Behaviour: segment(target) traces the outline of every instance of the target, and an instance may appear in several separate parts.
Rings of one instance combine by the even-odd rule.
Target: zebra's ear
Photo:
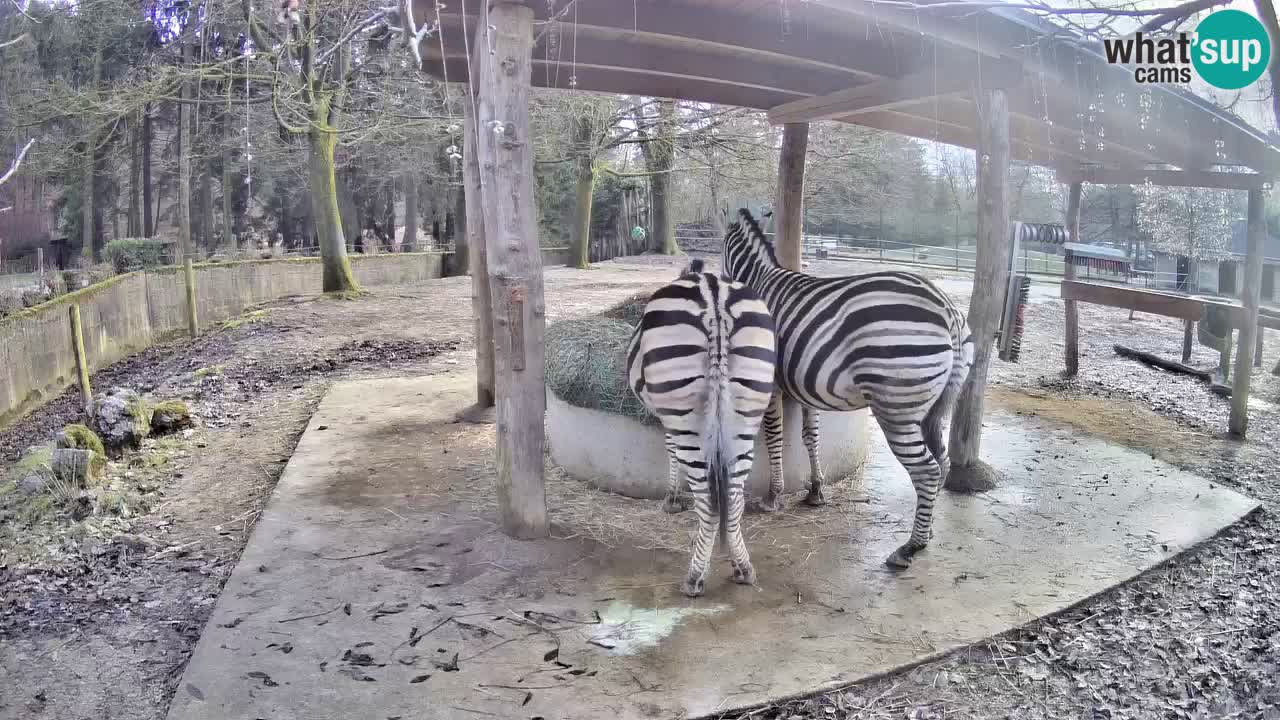
[[[773,210],[769,210],[762,213],[762,218],[771,218],[773,214]]]
[[[690,260],[690,261],[686,268],[682,271],[681,276],[700,274],[704,272],[705,262],[702,258],[695,258]]]

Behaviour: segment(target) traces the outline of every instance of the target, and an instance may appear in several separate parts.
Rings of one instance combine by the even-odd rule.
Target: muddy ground
[[[111,472],[145,480],[146,511],[100,523],[56,517],[0,548],[0,718],[161,718],[196,639],[311,411],[328,383],[336,379],[433,373],[472,359],[469,280],[453,278],[423,286],[378,288],[360,300],[293,298],[271,304],[199,339],[161,345],[95,375],[95,387],[125,386],[190,402],[201,422],[192,434],[141,454],[156,461],[116,463]],[[1081,375],[1070,383],[1060,380],[1062,306],[1049,288],[1035,292],[1020,364],[994,364],[989,403],[1071,424],[1203,474],[1264,501],[1263,510],[1209,543],[1072,611],[919,668],[827,696],[749,713],[760,718],[965,718],[1280,717],[1280,561],[1277,477],[1280,380],[1263,372],[1255,386],[1248,445],[1224,440],[1228,404],[1198,383],[1117,358],[1110,347],[1117,342],[1174,357],[1180,353],[1181,327],[1176,321],[1081,305]],[[593,271],[547,270],[547,320],[589,313],[673,276],[667,259],[640,258],[599,264]],[[70,393],[0,433],[0,455],[6,463],[78,416]],[[962,306],[967,306],[969,278],[930,269]],[[818,262],[810,270],[824,275],[884,266]],[[1268,338],[1266,370],[1280,358],[1280,341]],[[1198,347],[1193,364],[1214,365],[1216,354]]]

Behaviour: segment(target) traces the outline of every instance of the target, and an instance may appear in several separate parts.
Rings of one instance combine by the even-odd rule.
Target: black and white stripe
[[[703,262],[695,259],[679,278],[653,293],[628,348],[629,384],[641,402],[659,418],[665,430],[669,461],[669,488],[664,506],[670,513],[683,508],[680,475],[686,476],[699,522],[687,577],[680,586],[685,595],[696,596],[703,592],[717,529],[730,554],[735,582],[753,584],[754,573],[741,531],[745,481],[751,471],[755,438],[775,388],[775,344],[773,323],[766,306],[749,287],[702,272]]]
[[[931,539],[934,502],[948,467],[944,430],[955,398],[972,365],[974,346],[965,318],[948,297],[926,278],[904,271],[884,271],[844,277],[821,278],[781,268],[772,245],[748,210],[742,209],[727,229],[723,258],[725,275],[754,289],[767,304],[775,320],[778,349],[778,387],[803,407],[805,444],[808,449],[812,475],[807,504],[823,505],[823,478],[817,455],[819,410],[847,411],[870,407],[895,455],[910,475],[918,496],[911,540],[887,559],[890,565],[904,568]],[[772,470],[770,490],[762,505],[766,510],[778,509],[783,486],[781,397],[774,398],[764,422]]]

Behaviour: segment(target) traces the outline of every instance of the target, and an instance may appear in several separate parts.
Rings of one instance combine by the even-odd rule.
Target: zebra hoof
[[[751,510],[756,512],[765,513],[772,513],[780,511],[783,505],[781,495],[771,493],[764,498],[751,504]]]
[[[755,585],[755,573],[753,567],[749,562],[734,568],[732,578],[735,583],[746,585]]]
[[[899,548],[885,560],[886,565],[891,568],[897,570],[908,569],[911,565],[915,554],[924,549],[924,545],[915,545],[911,543],[907,543]]]
[[[680,585],[680,591],[686,596],[692,598],[702,596],[705,590],[705,579],[700,577],[695,577],[689,576]]]
[[[807,505],[813,507],[820,507],[826,505],[827,501],[823,492],[820,487],[811,487],[803,502]]]
[[[692,504],[692,498],[688,495],[679,495],[677,496],[666,496],[663,501],[662,508],[665,513],[672,514],[676,514],[689,509]]]

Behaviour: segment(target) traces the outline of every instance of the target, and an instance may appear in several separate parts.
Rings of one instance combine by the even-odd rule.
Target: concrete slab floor
[[[687,561],[686,552],[652,548],[649,539],[620,526],[606,543],[581,514],[555,513],[554,539],[517,543],[500,534],[489,506],[493,427],[453,422],[472,397],[473,378],[458,374],[338,383],[331,389],[309,424],[194,652],[169,712],[170,720],[370,718],[663,718],[698,717],[840,686],[965,645],[1079,602],[1201,541],[1256,507],[1254,501],[1142,455],[1044,422],[993,411],[986,424],[983,455],[1009,478],[1004,487],[982,497],[941,496],[933,543],[908,572],[894,575],[881,562],[908,535],[914,499],[907,477],[876,438],[863,487],[833,487],[831,506],[809,510],[791,495],[787,513],[754,518],[746,536],[759,577],[758,587],[734,586],[720,554],[704,597],[689,601],[675,589]],[[642,521],[688,527],[690,518],[663,516],[656,502],[624,501]],[[618,513],[608,495],[598,493],[600,514]]]

